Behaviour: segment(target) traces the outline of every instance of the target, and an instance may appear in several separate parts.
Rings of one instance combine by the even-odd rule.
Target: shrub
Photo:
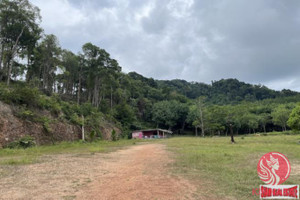
[[[22,119],[33,121],[34,121],[35,117],[35,114],[30,110],[23,108],[20,110],[21,111],[17,113],[16,116]]]
[[[95,108],[96,107],[91,106],[93,105],[89,103],[85,103],[81,105],[80,108],[80,113],[85,116],[87,116],[91,114],[92,113],[93,113],[97,112]]]
[[[100,130],[94,129],[92,129],[90,133],[89,131],[89,141],[92,142],[98,140],[102,139],[101,138],[101,134]]]
[[[38,102],[38,106],[41,108],[47,109],[48,110],[53,114],[57,115],[61,112],[62,108],[61,108],[60,104],[55,97],[49,97],[44,95],[40,95]]]
[[[0,84],[0,100],[4,101],[4,102],[9,104],[10,102],[11,104],[10,99],[10,91],[5,84],[1,83]]]
[[[38,89],[34,88],[33,89],[31,88],[18,86],[11,91],[10,91],[8,99],[11,101],[9,102],[15,103],[19,105],[35,106],[38,103],[39,93]]]
[[[15,148],[25,148],[23,149],[27,148],[32,147],[36,145],[34,138],[30,136],[25,136],[21,138],[17,141],[12,142],[7,145],[7,147],[12,149]]]
[[[10,143],[5,147],[12,149],[17,148],[19,148],[19,142],[18,141],[15,141]]]
[[[82,126],[83,125],[83,121],[81,117],[80,117],[75,113],[73,113],[70,117],[70,122],[76,125],[78,125]]]
[[[74,117],[76,115],[80,114],[80,107],[78,105],[74,105],[66,102],[61,102],[61,107],[65,117],[65,119],[70,120],[72,123],[72,117]],[[76,119],[75,121],[77,121]],[[74,118],[73,119],[74,121]]]
[[[16,114],[16,116],[22,119],[31,121],[32,122],[40,123],[43,127],[43,128],[47,133],[51,133],[52,130],[51,129],[49,124],[51,123],[51,119],[50,119],[46,116],[41,116],[36,114],[30,110],[23,108],[22,107],[21,111]]]
[[[84,117],[84,122],[85,126],[93,128],[95,130],[99,130],[101,125],[103,122],[103,115],[101,113],[97,112],[98,113],[91,113],[90,115],[85,118]]]
[[[112,141],[117,141],[118,139],[117,135],[115,130],[113,128],[111,135]]]
[[[44,132],[45,130],[47,133],[51,133],[52,131],[49,124],[50,122],[50,120],[44,120],[42,125],[43,125]]]
[[[37,88],[32,88],[25,86],[22,84],[14,85],[10,87],[9,87],[4,84],[0,84],[0,100],[4,101],[4,102],[9,104],[13,103],[18,105],[35,106],[38,104],[38,101],[40,93]]]
[[[96,137],[96,133],[93,129],[89,134],[89,137],[90,141],[94,141]]]
[[[30,136],[26,136],[22,138],[19,140],[19,143],[20,147],[25,148],[27,148],[35,146],[36,143],[35,142],[34,138]]]

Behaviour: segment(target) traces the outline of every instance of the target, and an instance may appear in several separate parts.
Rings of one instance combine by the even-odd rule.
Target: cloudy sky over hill
[[[82,45],[87,42],[91,42],[98,46],[107,50],[113,58],[117,59],[125,72],[135,71],[145,76],[160,79],[173,79],[177,78],[208,83],[212,80],[218,80],[222,78],[236,78],[247,82],[266,85],[274,89],[287,88],[300,91],[300,1],[296,0],[194,0],[53,0],[49,1],[39,0],[30,1],[41,9],[42,20],[42,26],[47,34],[53,33],[58,36],[61,46],[76,52],[80,51]]]

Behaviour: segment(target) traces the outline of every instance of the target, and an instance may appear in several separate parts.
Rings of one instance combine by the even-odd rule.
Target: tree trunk
[[[266,127],[267,126],[263,125],[264,133],[266,133]]]
[[[91,103],[92,103],[91,100],[92,102],[92,97],[91,99],[92,93],[90,89],[88,91],[88,102]]]
[[[80,97],[81,93],[80,95],[81,91],[81,72],[79,75],[79,83],[77,93],[77,103],[79,106],[80,102]]]
[[[85,129],[84,124],[84,117],[82,114],[82,140],[85,141],[85,130],[84,127]]]
[[[99,79],[100,78],[96,77],[94,86],[93,99],[92,104],[96,107],[98,108],[99,106]]]
[[[181,128],[182,132],[183,133],[184,133],[185,125],[185,120],[182,125],[182,130]]]
[[[6,78],[5,75],[5,71],[7,68],[8,64],[7,61],[8,63],[7,58],[4,57],[3,62],[2,60],[3,65],[2,69],[2,73],[0,73],[0,81],[4,80]]]
[[[31,78],[29,76],[28,70],[29,71],[28,69],[30,68],[30,55],[28,52],[27,57],[27,72],[25,78],[26,82],[28,83]]]
[[[45,63],[43,69],[43,75],[42,73],[43,80],[43,84],[42,82],[43,86],[42,84],[43,89],[47,91],[48,85],[48,74],[47,74],[49,67],[48,68],[48,63]]]
[[[26,26],[26,25],[22,28],[21,32],[17,38],[17,39],[12,49],[11,53],[11,57],[10,60],[11,58],[10,62],[12,63],[9,63],[8,67],[7,80],[7,85],[11,84],[10,83],[10,79],[12,68],[13,67],[14,57],[17,51],[17,46],[21,37],[23,34],[24,30]]]
[[[233,131],[232,124],[230,124],[230,128],[231,138],[231,142],[234,143],[235,143],[234,138]]]
[[[198,135],[197,125],[196,127],[195,125],[195,134],[196,138]]]
[[[201,136],[204,137],[205,133],[204,132],[204,128],[203,115],[202,109],[201,106],[199,110],[200,110],[200,114],[201,126]]]
[[[4,53],[4,46],[2,43],[1,47],[1,51],[0,60],[0,72],[2,69],[2,64]]]
[[[53,81],[53,83],[51,87],[51,92],[50,93],[54,92],[58,93],[58,82],[57,81]]]
[[[113,93],[112,87],[112,85],[110,89],[111,89],[110,93],[111,91],[110,98],[110,105],[112,111],[113,102],[112,101],[113,96],[112,91]]]
[[[10,63],[8,65],[7,80],[7,85],[10,85],[11,69],[12,70],[14,63],[13,59],[11,57]]]

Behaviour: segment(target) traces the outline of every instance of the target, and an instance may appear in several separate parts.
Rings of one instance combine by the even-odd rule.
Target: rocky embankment
[[[48,117],[52,119],[47,131],[43,125],[43,124],[24,119],[17,117],[17,113],[19,112],[19,108],[6,104],[0,101],[0,147],[4,147],[8,144],[21,138],[25,136],[30,136],[34,138],[37,145],[50,144],[55,142],[66,141],[75,141],[81,139],[81,127],[61,120],[55,119],[51,115],[45,111],[41,111],[43,115]],[[107,125],[100,128],[102,135],[102,139],[110,139],[111,135],[111,132],[114,128],[118,135],[121,131],[113,125],[109,123],[103,123]],[[86,134],[88,137],[88,130],[90,129],[86,126]]]

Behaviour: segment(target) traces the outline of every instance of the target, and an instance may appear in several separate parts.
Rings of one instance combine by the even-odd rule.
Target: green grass
[[[273,151],[280,152],[287,156],[292,165],[292,173],[290,177],[284,184],[300,184],[300,174],[293,174],[293,166],[297,165],[299,171],[300,165],[300,135],[270,135],[266,136],[253,136],[235,137],[236,144],[231,144],[229,137],[198,138],[192,137],[180,137],[163,140],[120,140],[115,142],[107,141],[99,141],[91,143],[73,142],[65,142],[55,145],[41,146],[25,149],[4,149],[0,150],[0,165],[21,165],[34,163],[40,161],[40,157],[44,155],[65,153],[86,154],[91,154],[101,152],[108,152],[112,151],[141,142],[157,142],[166,144],[171,151],[174,152],[175,162],[173,169],[184,177],[192,179],[195,184],[199,183],[199,190],[206,190],[207,194],[212,193],[216,194],[221,198],[225,196],[232,196],[238,199],[258,199],[258,197],[252,195],[252,189],[257,188],[263,183],[258,177],[256,168],[259,160],[264,154]]]
[[[229,195],[241,199],[259,199],[256,197],[252,196],[252,189],[257,188],[263,183],[259,178],[257,174],[257,164],[260,158],[265,154],[272,151],[280,152],[287,156],[292,165],[300,165],[300,135],[278,135],[276,136],[267,136],[235,137],[237,144],[231,144],[229,137],[198,138],[192,137],[180,137],[162,141],[166,143],[171,151],[175,152],[175,172],[180,174],[186,177],[190,177],[193,181],[206,184],[205,189],[222,197]],[[290,178],[283,184],[300,184],[300,174],[290,176]]]
[[[79,154],[92,153],[98,153],[102,152],[103,153],[112,151],[131,145],[133,145],[139,142],[144,142],[141,140],[119,140],[114,142],[110,141],[99,141],[90,143],[76,142],[64,142],[54,145],[39,146],[26,149],[0,149],[0,165],[21,165],[34,163],[39,161],[39,158],[44,155],[54,154],[67,153],[75,153]]]

